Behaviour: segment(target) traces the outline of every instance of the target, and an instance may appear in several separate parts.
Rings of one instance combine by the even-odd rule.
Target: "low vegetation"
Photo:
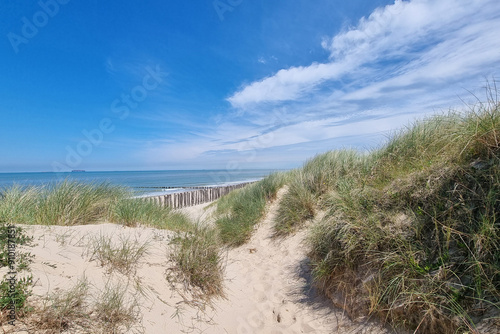
[[[129,199],[123,199],[117,202],[112,211],[110,221],[133,227],[141,224],[163,229],[175,231],[186,231],[190,229],[192,224],[186,216],[178,212],[174,212],[171,208],[161,206],[151,201],[147,201],[139,198],[133,198]]]
[[[223,271],[224,267],[222,250],[216,229],[206,226],[196,225],[192,231],[179,233],[178,237],[174,239],[172,243],[173,249],[170,254],[170,258],[175,265],[169,273],[168,280],[175,284],[179,282],[190,288],[190,293],[197,299],[208,300],[212,297],[224,297],[223,282]]]
[[[32,276],[30,272],[30,265],[32,262],[33,255],[21,247],[32,245],[34,239],[27,235],[24,230],[20,227],[8,224],[0,219],[0,268],[2,272],[6,272],[0,283],[0,322],[13,320],[8,315],[13,308],[17,316],[24,316],[30,309],[27,303],[27,298],[31,295],[32,287]],[[14,244],[15,248],[11,248]]]
[[[127,292],[127,285],[108,282],[102,291],[94,291],[85,277],[68,290],[55,292],[40,302],[42,305],[34,313],[27,324],[29,328],[35,329],[39,332],[48,333],[78,332],[87,333],[122,333],[130,329],[139,318],[137,300]]]
[[[127,285],[123,285],[121,282],[111,283],[113,282],[108,282],[94,304],[94,311],[97,317],[107,330],[114,332],[118,332],[118,328],[129,329],[132,324],[139,318],[139,305],[135,297],[127,294]]]
[[[101,266],[107,267],[109,272],[118,271],[126,275],[134,272],[139,260],[147,254],[148,250],[148,241],[142,242],[136,239],[133,240],[129,237],[121,235],[115,238],[101,234],[90,239],[87,248],[90,260],[98,260]]]
[[[33,321],[38,330],[43,330],[56,333],[66,331],[76,326],[84,327],[90,327],[87,310],[90,285],[85,278],[76,283],[73,287],[66,291],[59,291],[52,294],[42,301],[42,305],[38,310],[37,315]]]
[[[64,225],[73,225],[90,224],[108,219],[115,204],[130,195],[125,188],[104,184],[87,184],[71,181],[64,181],[55,185],[51,185],[25,188],[18,186],[3,190],[0,202],[0,218],[14,224]]]
[[[500,310],[500,227],[498,216],[500,208],[500,115],[498,102],[493,101],[462,113],[452,112],[421,121],[395,135],[386,146],[369,154],[364,154],[353,151],[334,151],[316,157],[291,174],[290,187],[281,204],[275,226],[276,235],[285,235],[294,231],[319,210],[327,211],[325,217],[311,227],[308,241],[314,277],[317,286],[338,305],[344,307],[353,316],[364,314],[376,315],[395,326],[423,333],[442,333],[473,332],[482,319],[495,318],[498,326]]]
[[[88,184],[72,181],[64,181],[54,185],[23,188],[18,186],[3,190],[0,196],[0,219],[15,224],[62,225],[68,226],[73,225],[92,224],[107,221],[122,224],[128,226],[136,226],[140,224],[176,231],[189,230],[190,221],[184,215],[174,212],[169,207],[162,207],[152,202],[132,197],[132,193],[125,188],[104,183],[100,184]]]
[[[224,245],[233,246],[237,246],[246,242],[250,237],[253,231],[254,227],[262,217],[265,211],[266,203],[270,200],[274,199],[279,188],[286,182],[287,173],[274,173],[260,181],[240,189],[235,190],[226,196],[222,197],[217,203],[217,208],[216,213],[217,217],[216,224],[221,241]]]

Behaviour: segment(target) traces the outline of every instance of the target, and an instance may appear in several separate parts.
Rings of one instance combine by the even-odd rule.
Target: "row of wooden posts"
[[[145,197],[146,200],[154,202],[162,206],[168,206],[175,209],[180,208],[201,204],[213,201],[227,194],[233,190],[244,187],[249,184],[249,182],[245,183],[224,186],[208,187],[198,187],[194,190],[158,196],[149,197]]]

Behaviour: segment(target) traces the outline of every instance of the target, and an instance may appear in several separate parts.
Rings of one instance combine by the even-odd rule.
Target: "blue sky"
[[[0,3],[0,172],[85,170],[116,170],[286,168],[296,167],[315,154],[338,148],[373,149],[383,144],[389,134],[418,118],[452,108],[464,109],[463,102],[474,102],[473,93],[483,98],[486,81],[498,78],[500,71],[500,2],[496,0],[422,0],[402,1],[266,0],[148,1],[42,0]]]

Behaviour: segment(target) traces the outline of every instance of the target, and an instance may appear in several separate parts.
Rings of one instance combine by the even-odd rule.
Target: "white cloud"
[[[347,64],[347,62],[343,64],[337,63],[322,64],[316,63],[306,67],[295,67],[285,70],[281,70],[273,76],[251,84],[247,86],[242,90],[236,93],[228,99],[231,104],[236,107],[244,106],[251,103],[270,102],[292,100],[303,95],[319,83],[328,79],[332,79],[348,72],[355,64]]]
[[[236,108],[248,108],[256,104],[268,102],[277,103],[287,101],[296,101],[310,94],[314,94],[317,87],[324,83],[343,79],[360,71],[361,67],[379,67],[378,61],[389,62],[405,59],[408,63],[403,70],[403,75],[407,75],[406,79],[401,76],[397,81],[410,85],[427,76],[448,79],[459,77],[465,72],[476,75],[480,70],[499,62],[499,39],[494,37],[498,30],[500,10],[500,2],[493,0],[464,1],[460,0],[414,0],[410,1],[397,1],[392,5],[377,9],[369,17],[360,19],[358,25],[336,35],[330,39],[323,41],[322,46],[330,52],[330,63],[314,63],[308,66],[294,67],[283,69],[271,76],[247,85],[227,99]],[[384,64],[390,68],[391,64]],[[402,70],[394,68],[396,72]]]
[[[460,94],[467,94],[466,90],[478,87],[488,77],[500,71],[500,40],[497,35],[500,18],[500,2],[493,0],[464,1],[460,0],[414,0],[410,1],[397,1],[392,5],[377,9],[369,16],[360,20],[357,25],[323,41],[322,45],[330,54],[328,62],[284,69],[264,79],[248,84],[227,99],[240,112],[223,118],[215,125],[196,133],[196,138],[174,143],[164,142],[157,143],[142,153],[155,161],[167,163],[172,159],[188,161],[215,159],[230,159],[247,162],[290,161],[289,157],[305,159],[314,153],[336,148],[340,145],[371,147],[380,143],[388,133],[414,120],[457,105]],[[301,148],[305,154],[294,153],[294,148]]]

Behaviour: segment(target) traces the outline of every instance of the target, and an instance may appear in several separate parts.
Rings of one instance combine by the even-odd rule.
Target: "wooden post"
[[[163,207],[169,207],[175,209],[191,206],[213,201],[219,199],[219,198],[228,194],[233,190],[242,188],[248,185],[250,183],[241,183],[243,184],[209,187],[188,187],[190,190],[183,192],[157,196],[147,197],[142,199],[148,202],[154,203]]]

